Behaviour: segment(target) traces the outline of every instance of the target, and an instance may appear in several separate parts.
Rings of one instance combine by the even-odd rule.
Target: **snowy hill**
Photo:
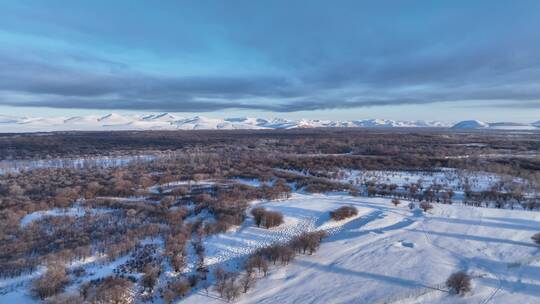
[[[476,129],[485,128],[489,127],[489,124],[478,120],[465,120],[467,121],[463,121],[459,122],[453,126],[452,125],[452,129]]]
[[[487,129],[510,130],[534,130],[540,127],[540,122],[537,122],[529,124],[525,123],[503,122],[487,123],[482,121],[476,120],[467,120],[456,123],[451,129]]]

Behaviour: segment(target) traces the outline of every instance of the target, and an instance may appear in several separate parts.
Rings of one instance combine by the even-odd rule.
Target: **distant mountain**
[[[452,129],[475,129],[488,128],[489,126],[489,124],[478,120],[467,120],[459,122],[453,126],[452,125]]]
[[[36,132],[59,131],[87,131],[120,130],[204,130],[217,129],[224,130],[247,129],[284,129],[307,128],[433,128],[449,128],[448,124],[436,121],[400,121],[384,119],[347,120],[340,121],[336,120],[303,119],[293,120],[280,118],[268,119],[251,117],[217,118],[210,118],[202,116],[198,116],[187,118],[168,113],[140,115],[124,115],[112,113],[103,116],[93,115],[66,117],[30,117],[0,116],[0,132]],[[540,128],[540,121],[530,124],[521,124],[508,122],[494,123],[487,123],[476,120],[467,120],[456,124],[451,128],[458,129],[480,129],[484,128],[495,129],[531,129]]]
[[[487,129],[510,130],[534,130],[540,128],[540,123],[538,122],[529,124],[525,123],[506,122],[502,122],[488,123],[477,120],[466,120],[455,124],[451,129]]]

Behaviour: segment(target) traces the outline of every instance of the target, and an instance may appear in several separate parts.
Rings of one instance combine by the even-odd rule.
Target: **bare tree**
[[[42,299],[52,296],[63,291],[64,287],[68,284],[69,280],[66,267],[60,263],[56,262],[48,265],[47,270],[42,276],[36,279],[32,283],[32,291],[34,295]]]
[[[189,281],[185,277],[181,277],[168,283],[162,291],[162,295],[166,303],[172,303],[176,298],[185,296],[191,288]]]
[[[259,227],[261,226],[264,215],[266,211],[264,208],[260,207],[256,207],[251,210],[251,213],[254,219],[256,225]]]
[[[223,297],[229,302],[239,297],[241,293],[242,287],[238,282],[235,275],[234,276],[230,276],[225,282]]]
[[[63,293],[49,298],[44,302],[47,304],[67,304],[80,303],[84,303],[84,300],[82,296],[78,293]]]
[[[160,270],[156,267],[152,267],[152,266],[148,264],[144,269],[144,273],[142,278],[141,281],[141,285],[142,287],[150,292],[152,292],[159,276],[160,272]]]
[[[420,207],[424,212],[428,212],[426,211],[433,209],[433,205],[430,203],[426,201],[420,203]]]
[[[111,276],[104,279],[96,286],[91,286],[82,291],[85,296],[85,300],[90,303],[100,303],[123,304],[129,304],[134,303],[134,297],[132,296],[133,290],[133,284],[130,280]]]
[[[254,272],[251,270],[246,269],[246,272],[244,272],[240,279],[240,283],[242,287],[243,291],[243,293],[247,293],[255,284],[256,278]]]
[[[264,214],[263,219],[263,223],[264,227],[268,229],[268,228],[275,227],[280,225],[284,222],[283,217],[283,216],[280,212],[272,211],[266,211]]]
[[[463,271],[459,271],[450,275],[446,282],[446,286],[456,293],[456,294],[463,295],[471,290],[471,278],[467,273]]]

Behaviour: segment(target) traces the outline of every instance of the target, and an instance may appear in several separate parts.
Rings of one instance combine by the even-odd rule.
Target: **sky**
[[[180,1],[100,1],[55,1],[0,0],[0,114],[38,116],[77,115],[115,112],[120,113],[168,112],[215,117],[247,116],[328,119],[359,119],[372,118],[455,121],[466,119],[525,122],[540,120],[540,1],[459,1],[380,0],[376,1],[301,1],[259,0],[212,1],[208,0]]]

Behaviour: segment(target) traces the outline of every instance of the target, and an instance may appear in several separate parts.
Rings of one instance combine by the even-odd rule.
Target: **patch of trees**
[[[264,208],[260,207],[256,207],[251,210],[251,213],[258,228],[259,227],[264,227],[268,229],[274,227],[281,225],[284,222],[282,213],[275,211],[269,211]]]
[[[64,287],[70,282],[66,266],[58,262],[48,264],[46,272],[36,279],[33,280],[31,290],[34,295],[35,296],[41,299],[44,299],[55,295],[62,292],[64,289]]]
[[[433,205],[430,203],[426,201],[424,201],[420,203],[419,206],[424,212],[426,212],[432,209],[433,209]]]
[[[187,278],[183,277],[179,277],[167,283],[161,294],[166,304],[173,303],[177,299],[183,297],[190,291],[192,287],[190,283]]]
[[[338,221],[358,215],[358,211],[355,207],[351,206],[342,206],[335,210],[330,212],[330,215],[333,220]]]
[[[315,231],[313,232],[305,232],[295,237],[285,244],[278,243],[262,248],[258,250],[248,257],[244,264],[244,271],[240,273],[227,271],[220,267],[216,267],[213,272],[215,280],[214,290],[225,300],[230,301],[237,299],[242,293],[246,293],[256,285],[257,275],[262,276],[266,276],[271,265],[287,265],[298,254],[313,254],[319,247],[322,240],[327,234],[323,231]]]
[[[133,281],[125,278],[109,276],[103,279],[82,283],[81,288],[81,294],[84,299],[84,303],[104,303],[127,304],[135,303],[134,293],[135,294]]]

